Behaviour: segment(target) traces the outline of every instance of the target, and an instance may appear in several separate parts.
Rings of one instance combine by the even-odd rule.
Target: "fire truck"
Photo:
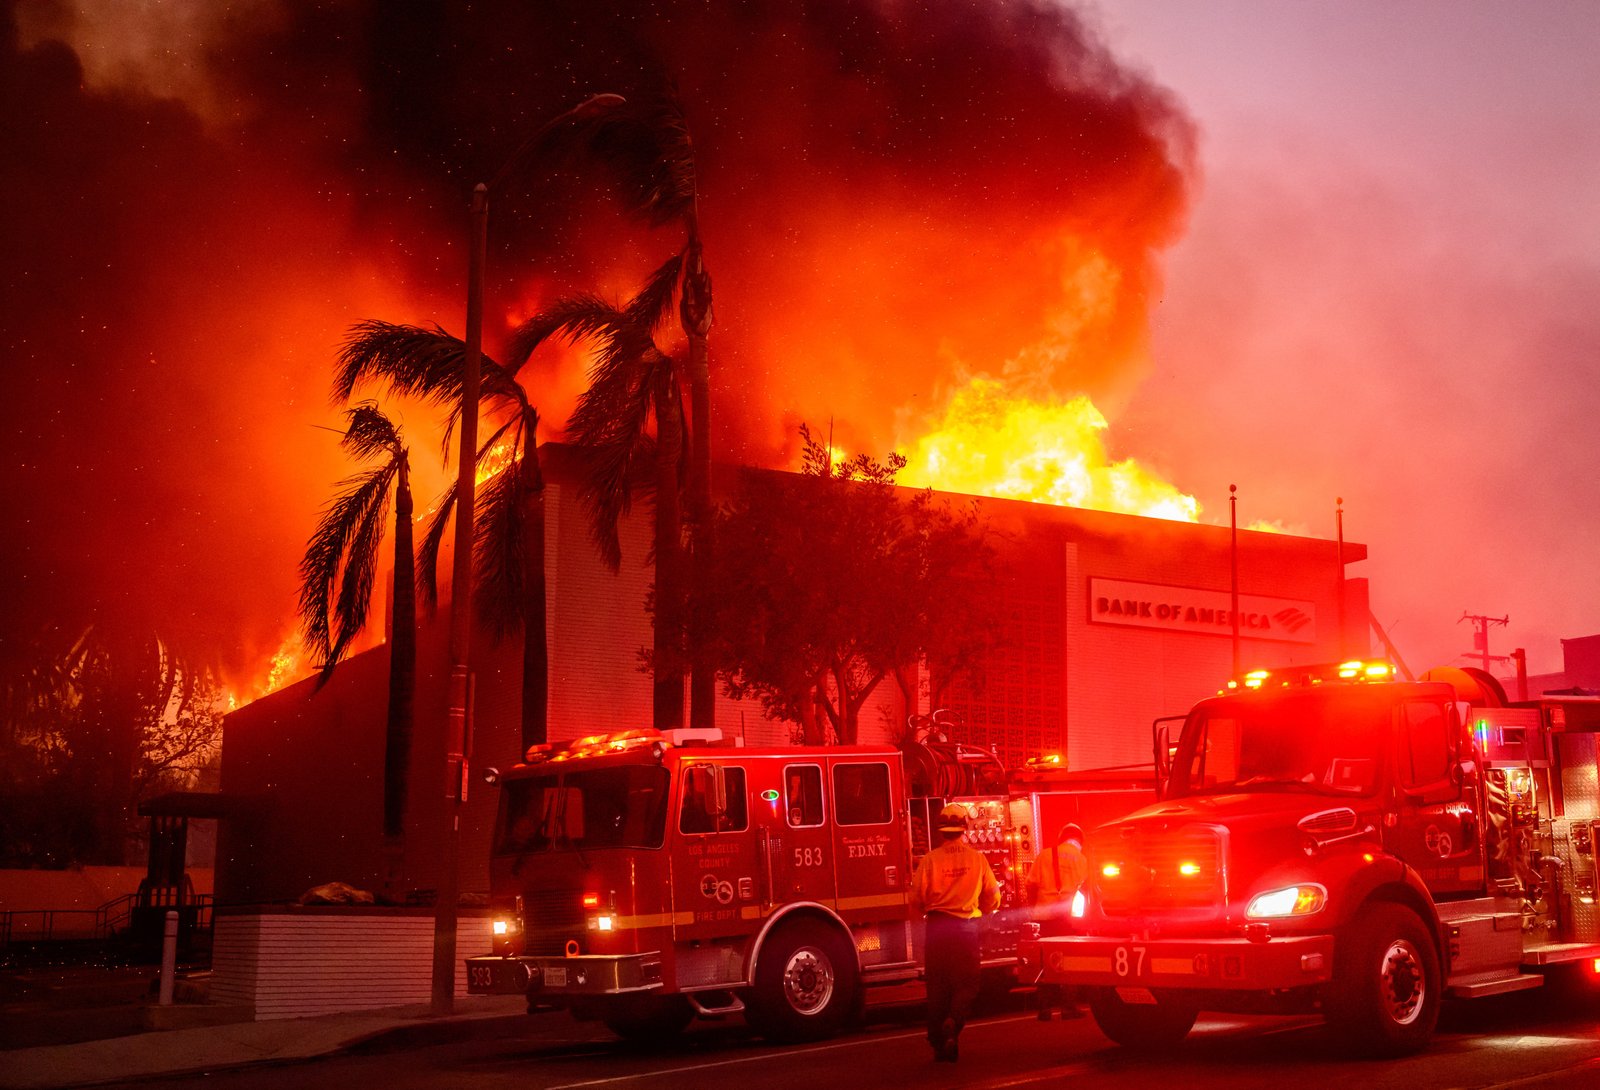
[[[1173,738],[1173,720],[1157,720],[1152,734],[1163,787],[1160,801],[1089,833],[1090,878],[1074,906],[1074,933],[1041,939],[1022,953],[1047,982],[1079,987],[1104,1034],[1126,1047],[1161,1048],[1184,1038],[1202,1010],[1320,1014],[1337,1038],[1359,1054],[1394,1057],[1426,1046],[1445,997],[1474,998],[1536,987],[1558,973],[1582,982],[1600,963],[1600,919],[1597,915],[1597,740],[1600,736],[1600,698],[1552,697],[1510,704],[1492,678],[1478,671],[1449,669],[1402,682],[1387,663],[1352,662],[1252,674],[1190,710]]]
[[[913,980],[921,970],[921,923],[910,918],[906,890],[943,804],[960,801],[971,815],[968,840],[988,857],[1003,888],[1003,911],[988,919],[983,944],[985,969],[1008,974],[1015,970],[1024,912],[1016,897],[1036,839],[1036,808],[1125,812],[1154,794],[1121,795],[1122,781],[1086,786],[1090,801],[1063,802],[1069,780],[1042,772],[1018,795],[1006,791],[1005,772],[990,752],[940,740],[912,741],[905,746],[749,747],[723,742],[718,731],[637,730],[530,748],[522,764],[487,776],[501,788],[490,862],[494,945],[491,955],[466,959],[468,990],[475,994],[525,994],[531,1008],[564,1007],[581,1019],[599,1019],[622,1037],[651,1039],[678,1033],[694,1018],[742,1014],[760,1034],[793,1042],[829,1036],[862,1010],[867,986]]]

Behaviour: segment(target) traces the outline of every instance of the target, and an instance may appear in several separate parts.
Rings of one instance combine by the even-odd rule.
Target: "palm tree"
[[[675,223],[682,227],[684,242],[676,261],[680,324],[689,344],[690,438],[688,512],[691,540],[691,595],[693,614],[702,616],[713,549],[711,497],[710,391],[708,337],[713,322],[711,277],[705,266],[699,226],[696,158],[689,129],[679,97],[671,90],[653,97],[641,97],[603,114],[590,131],[591,148],[617,171],[627,209],[654,227]],[[691,722],[694,727],[712,727],[714,717],[715,669],[691,646]]]
[[[479,517],[475,525],[475,575],[479,618],[498,640],[523,634],[522,733],[524,747],[542,744],[548,738],[548,668],[544,488],[536,444],[539,415],[514,373],[485,356],[482,361],[482,397],[501,421],[476,452],[480,475],[495,470],[478,499]],[[342,349],[334,386],[336,396],[348,398],[361,380],[383,380],[396,393],[416,396],[449,409],[451,430],[459,414],[465,350],[463,342],[440,329],[367,321],[354,326]],[[430,607],[437,605],[437,557],[456,502],[454,483],[445,494],[426,531],[418,557],[419,583]]]
[[[619,308],[590,294],[562,300],[530,319],[514,333],[509,351],[516,367],[525,362],[540,344],[554,336],[599,342],[589,388],[581,397],[567,428],[590,466],[580,492],[591,513],[593,536],[602,558],[614,573],[620,568],[619,519],[630,510],[636,491],[652,490],[654,503],[655,618],[652,655],[654,723],[666,730],[683,725],[682,646],[685,602],[679,493],[683,486],[683,418],[679,365],[655,344],[654,333],[667,319],[682,258],[676,255],[657,269],[634,299]]]
[[[409,481],[409,456],[398,428],[370,401],[347,411],[347,428],[340,445],[359,460],[381,459],[369,469],[342,482],[342,490],[325,509],[301,563],[300,612],[306,646],[321,664],[317,687],[324,685],[366,623],[392,486],[395,498],[392,622],[384,774],[384,835],[397,838],[403,831],[416,672],[416,622],[412,519],[413,503]]]

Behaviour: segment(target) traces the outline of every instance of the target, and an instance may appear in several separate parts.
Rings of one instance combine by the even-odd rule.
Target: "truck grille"
[[[1223,855],[1220,832],[1212,827],[1192,825],[1170,830],[1132,825],[1110,827],[1099,832],[1090,840],[1091,879],[1099,890],[1102,907],[1108,915],[1128,915],[1171,909],[1208,907],[1220,903],[1223,896]]]
[[[568,939],[583,937],[586,925],[585,914],[582,904],[582,892],[578,890],[540,890],[524,893],[524,951],[532,955],[558,955],[564,953]]]

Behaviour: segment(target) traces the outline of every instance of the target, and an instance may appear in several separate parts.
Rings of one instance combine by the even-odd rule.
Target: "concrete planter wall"
[[[257,1021],[426,1003],[431,999],[434,921],[431,909],[376,908],[363,905],[218,909],[214,923],[210,1003],[248,1008]],[[464,959],[491,951],[490,920],[482,909],[461,909],[457,922],[456,995],[466,995]]]

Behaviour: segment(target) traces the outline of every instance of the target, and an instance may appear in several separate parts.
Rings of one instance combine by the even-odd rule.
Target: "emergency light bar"
[[[672,741],[654,728],[640,728],[616,733],[589,736],[561,743],[546,743],[529,747],[524,756],[525,763],[532,764],[563,761],[623,752],[648,746],[659,746],[663,751]]]
[[[1271,670],[1265,669],[1252,670],[1241,678],[1230,679],[1222,693],[1273,687],[1312,686],[1327,683],[1345,683],[1381,682],[1393,680],[1397,673],[1392,663],[1379,660],[1349,660],[1344,662],[1285,667]]]

